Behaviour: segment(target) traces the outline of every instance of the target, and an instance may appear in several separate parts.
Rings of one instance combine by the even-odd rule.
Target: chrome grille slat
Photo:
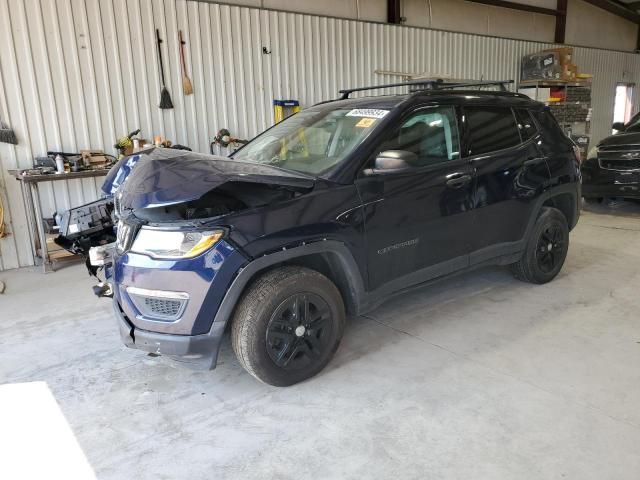
[[[598,160],[599,164],[602,169],[626,172],[640,170],[640,149],[636,148],[631,148],[628,145],[622,146],[600,148],[598,154]]]

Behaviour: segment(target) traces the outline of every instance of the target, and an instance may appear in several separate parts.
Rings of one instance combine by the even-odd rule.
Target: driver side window
[[[441,163],[460,158],[459,135],[454,107],[430,107],[418,110],[405,119],[397,130],[382,145],[380,151],[393,150],[399,150],[408,151],[416,155],[417,159],[411,162],[411,167],[422,167]]]

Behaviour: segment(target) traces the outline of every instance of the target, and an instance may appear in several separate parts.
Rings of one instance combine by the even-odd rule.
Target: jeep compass
[[[260,381],[280,387],[297,383],[322,371],[338,348],[347,316],[366,313],[389,297],[411,287],[485,265],[507,265],[518,279],[536,284],[548,283],[559,273],[568,251],[569,233],[579,220],[580,176],[577,149],[543,104],[504,89],[487,91],[488,82],[457,84],[430,81],[410,84],[414,90],[403,94],[349,98],[354,91],[372,90],[381,86],[342,91],[342,98],[307,108],[263,132],[228,158],[157,148],[122,160],[113,168],[104,185],[105,191],[114,194],[117,240],[113,253],[102,258],[113,293],[113,307],[125,345],[213,369],[224,331],[229,327],[234,352],[245,369]]]

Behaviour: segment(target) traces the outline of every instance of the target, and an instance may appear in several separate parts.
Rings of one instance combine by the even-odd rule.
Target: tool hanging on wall
[[[8,234],[6,231],[6,227],[4,221],[4,206],[2,202],[2,198],[0,198],[0,239],[1,239],[7,236]]]
[[[298,100],[285,100],[273,99],[274,113],[274,117],[275,123],[279,123],[286,118],[300,111],[300,104]]]
[[[192,83],[186,72],[187,71],[186,66],[184,51],[184,46],[186,43],[183,39],[182,30],[179,30],[179,39],[180,53],[181,65],[182,81],[183,91],[184,95],[189,95],[193,94],[193,88]]]
[[[215,155],[214,146],[217,145],[220,147],[225,148],[231,147],[235,149],[242,145],[247,144],[248,140],[244,139],[240,139],[232,136],[229,130],[225,128],[221,128],[217,133],[210,145],[210,153]]]
[[[274,113],[274,119],[277,124],[290,116],[300,111],[300,104],[298,100],[291,99],[289,100],[285,100],[273,99]],[[304,133],[304,129],[300,128],[298,132],[298,143],[295,148],[297,148],[304,157],[308,157],[308,147],[306,137]],[[285,159],[291,147],[286,140],[286,139],[281,140],[280,158]]]
[[[12,145],[17,145],[17,138],[14,131],[5,124],[0,119],[0,142],[5,143],[14,144]]]
[[[159,63],[160,72],[161,88],[161,96],[160,101],[159,108],[164,109],[170,109],[174,108],[170,95],[165,83],[165,79],[163,61],[161,47],[161,43],[163,42],[160,37],[159,29],[156,29],[156,33],[157,47]]]

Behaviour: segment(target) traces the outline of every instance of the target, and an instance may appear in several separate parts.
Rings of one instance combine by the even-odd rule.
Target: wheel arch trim
[[[346,278],[346,282],[349,288],[348,292],[349,298],[344,301],[352,303],[357,312],[366,296],[363,277],[352,254],[344,243],[336,240],[321,240],[305,244],[264,255],[253,260],[240,270],[229,287],[217,311],[212,324],[212,328],[222,323],[226,324],[231,317],[241,296],[250,282],[258,275],[273,266],[289,262],[293,262],[297,259],[322,254],[331,254],[339,263],[342,273]]]

